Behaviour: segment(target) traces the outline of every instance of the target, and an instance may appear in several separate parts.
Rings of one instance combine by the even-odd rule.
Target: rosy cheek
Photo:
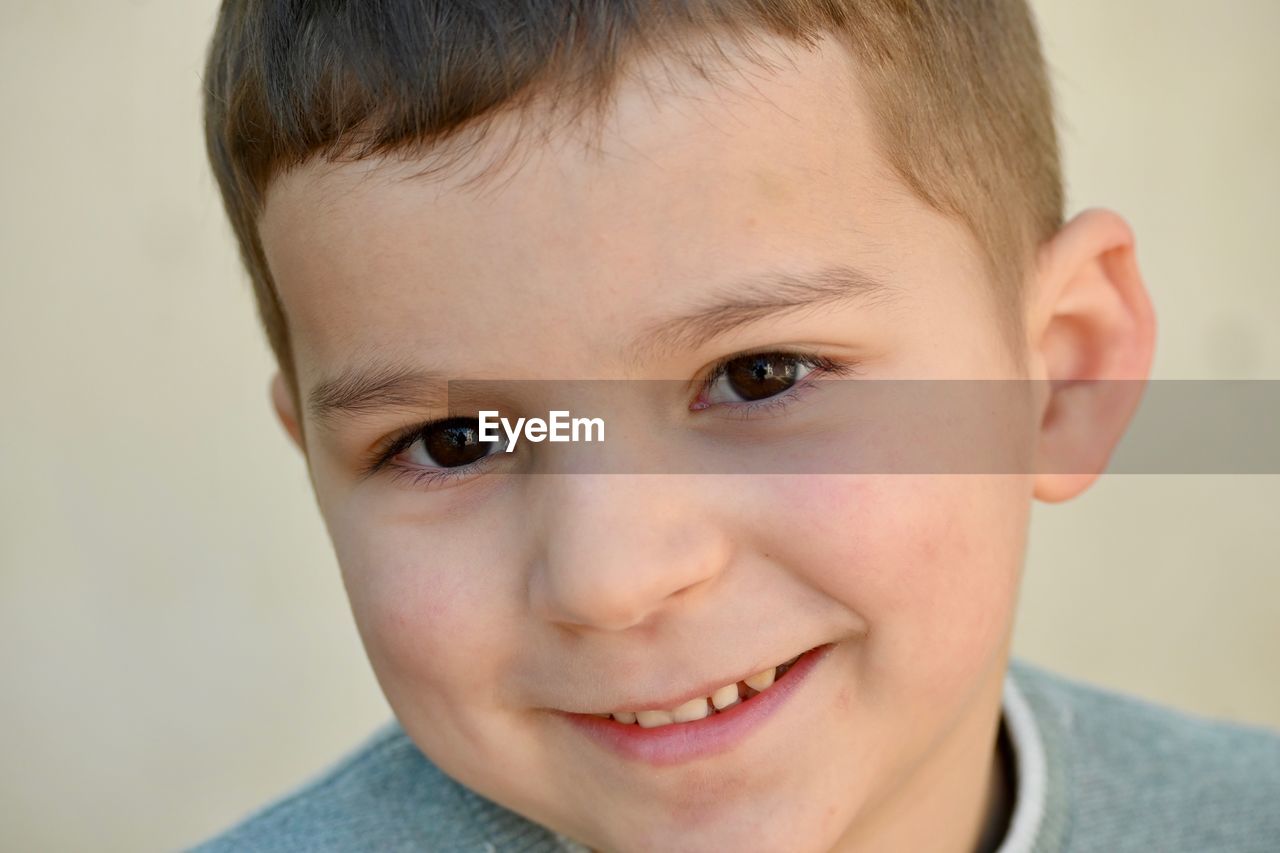
[[[796,528],[789,570],[802,572],[806,578],[849,606],[860,606],[868,610],[867,616],[885,609],[898,609],[918,599],[922,588],[930,584],[931,549],[942,549],[937,537],[946,517],[943,502],[922,478],[878,476],[833,475],[779,479],[777,498],[803,520]]]
[[[339,547],[345,582],[359,631],[375,671],[388,690],[400,686],[421,690],[452,682],[453,673],[465,670],[464,652],[469,646],[469,634],[475,632],[478,621],[474,590],[469,589],[460,559],[424,542],[420,530],[412,533],[384,529],[371,536],[356,535]]]
[[[900,484],[899,505],[912,507],[906,518],[890,529],[897,545],[886,543],[884,551],[894,550],[901,584],[883,587],[881,600],[899,616],[902,625],[896,637],[902,655],[910,657],[918,672],[927,673],[934,682],[932,690],[945,693],[950,687],[970,683],[999,647],[1010,624],[1021,557],[1019,525],[1025,530],[1025,518],[1007,498],[996,478],[971,476],[909,478],[914,482]]]
[[[933,669],[938,677],[950,682],[977,666],[996,642],[1004,615],[1010,607],[1017,554],[999,544],[1009,538],[1008,525],[1018,523],[1016,512],[1006,517],[1001,507],[1012,506],[978,478],[897,475],[893,476],[838,476],[777,478],[775,495],[804,519],[790,543],[773,558],[852,612],[866,627],[871,640],[867,652],[886,672],[903,671],[904,659],[919,670]]]

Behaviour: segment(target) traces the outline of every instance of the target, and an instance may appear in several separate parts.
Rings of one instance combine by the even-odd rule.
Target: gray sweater
[[[1198,717],[1068,679],[1015,659],[1006,675],[1002,715],[1016,755],[1016,803],[1000,853],[1137,853],[1280,853],[1280,732]],[[449,778],[425,758],[393,720],[347,757],[306,785],[248,816],[244,821],[194,849],[198,853],[234,851],[467,851],[474,853],[585,851],[583,847],[490,801]]]

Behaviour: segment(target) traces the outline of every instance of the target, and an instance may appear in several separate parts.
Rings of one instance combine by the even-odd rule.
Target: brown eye
[[[453,418],[429,425],[419,433],[426,454],[434,465],[446,468],[464,466],[483,458],[500,446],[500,442],[481,441],[478,420],[468,418]]]
[[[810,369],[804,359],[782,353],[763,353],[734,359],[723,366],[721,373],[724,389],[738,400],[747,402],[765,399],[781,393],[791,388]]]

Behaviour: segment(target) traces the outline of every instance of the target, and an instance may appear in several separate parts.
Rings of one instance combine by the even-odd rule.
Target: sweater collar
[[[1014,752],[1016,768],[1016,800],[1007,835],[996,853],[1058,853],[1064,846],[1068,823],[1068,801],[1070,765],[1069,736],[1070,722],[1069,713],[1058,707],[1039,688],[1044,673],[1033,665],[1015,658],[1011,660],[1005,676],[1002,704],[1002,723],[1006,728]]]

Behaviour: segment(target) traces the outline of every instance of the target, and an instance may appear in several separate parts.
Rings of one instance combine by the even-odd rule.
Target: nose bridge
[[[566,625],[616,631],[643,623],[659,611],[671,608],[674,598],[712,580],[729,560],[728,538],[699,513],[688,492],[676,483],[687,478],[656,474],[567,474],[542,477],[541,516],[545,538],[529,584],[532,609],[543,618]]]

